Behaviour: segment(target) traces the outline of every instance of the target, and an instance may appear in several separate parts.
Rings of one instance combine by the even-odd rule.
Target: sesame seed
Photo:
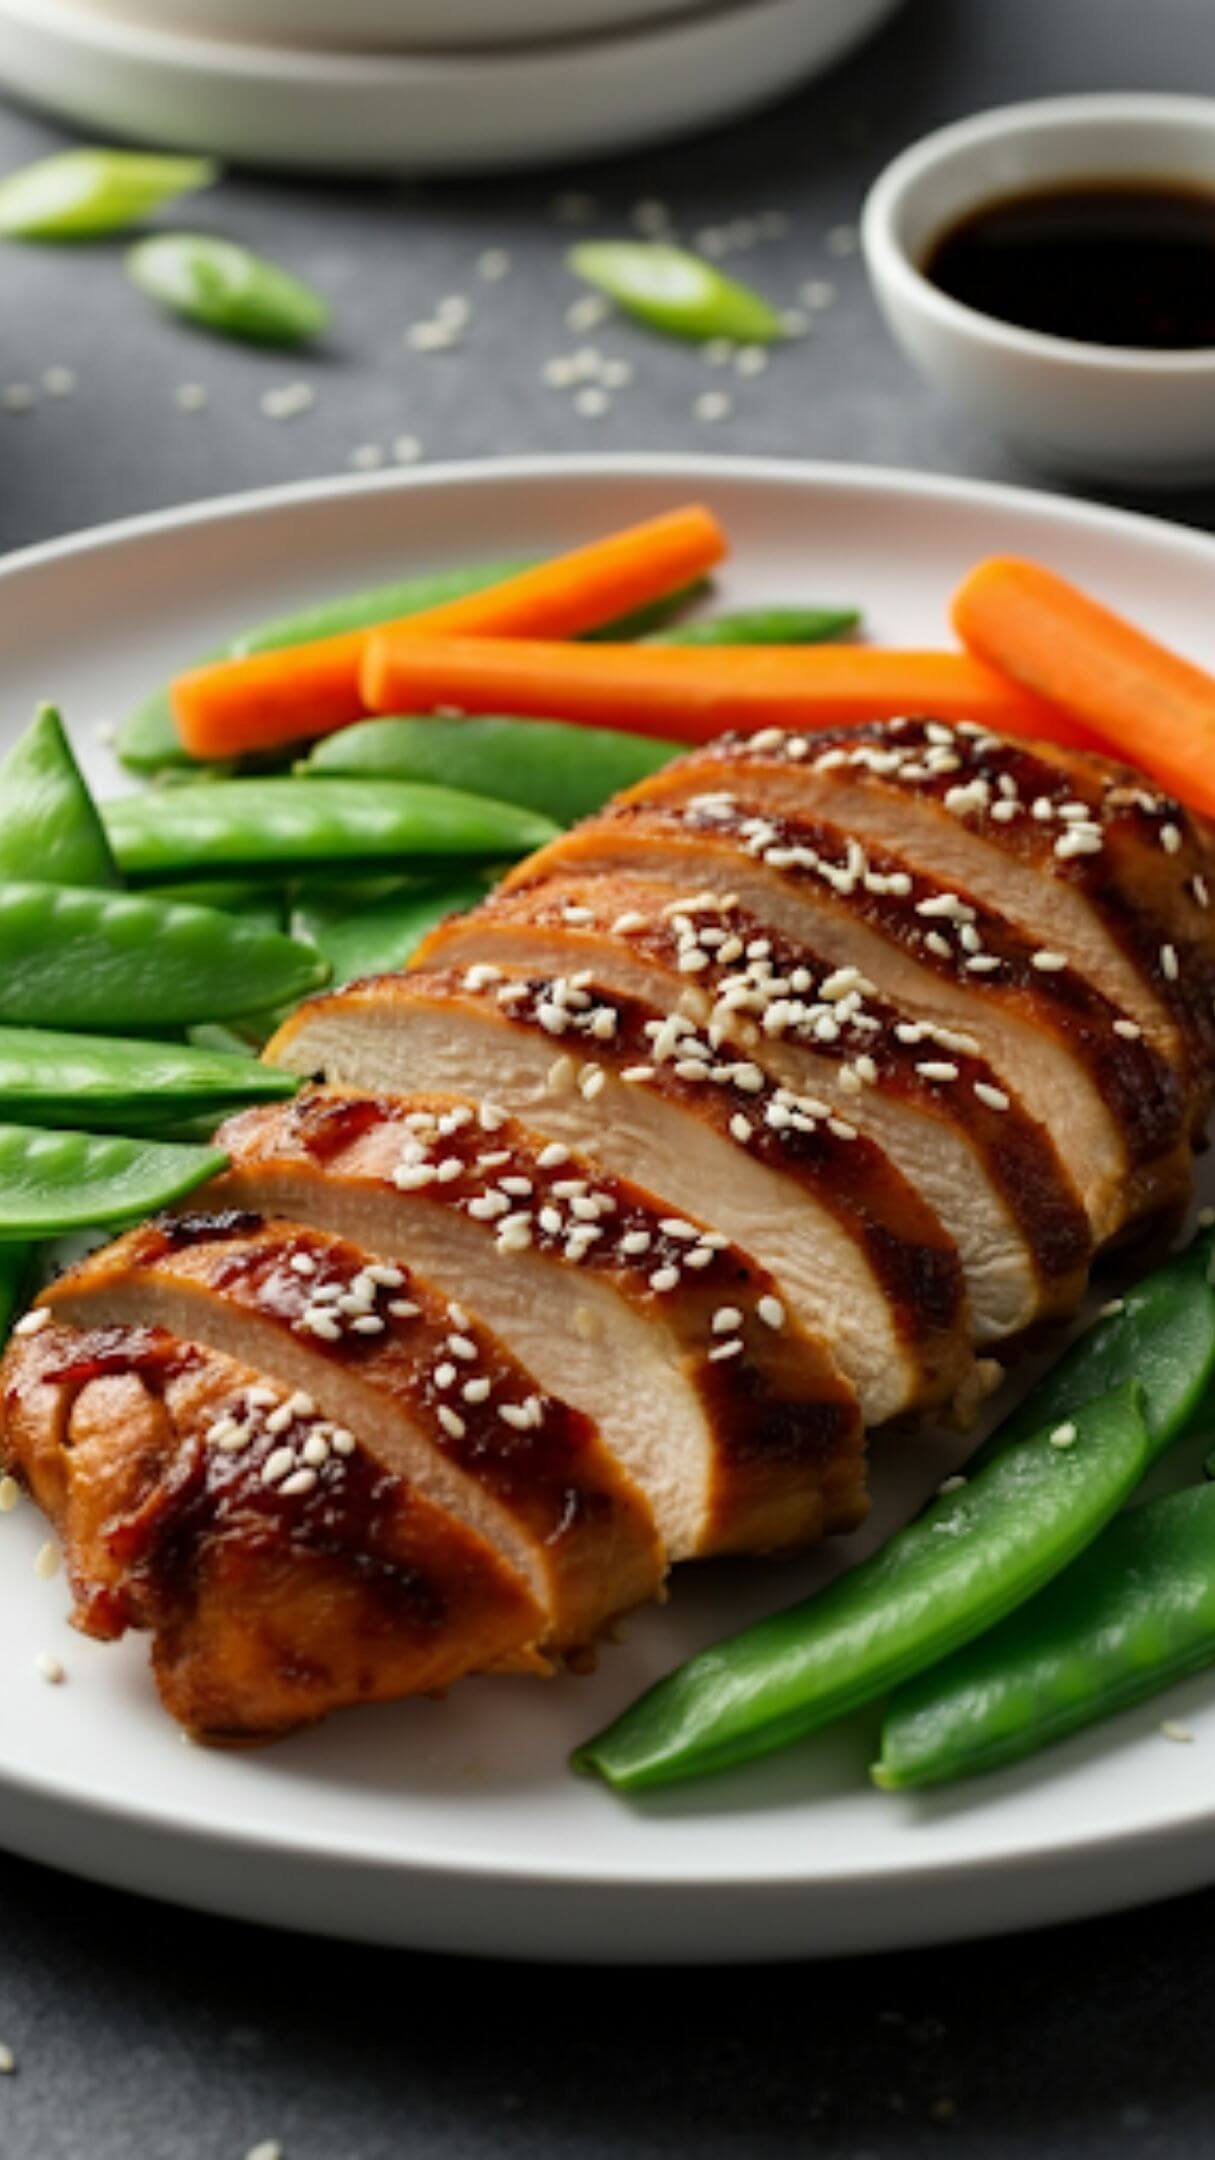
[[[1161,827],[1159,836],[1161,845],[1165,852],[1169,854],[1175,854],[1180,851],[1182,844],[1182,834],[1176,823],[1168,822]]]
[[[512,266],[512,258],[506,249],[498,247],[484,249],[478,257],[476,266],[478,274],[484,281],[492,283],[501,281],[508,275]]]
[[[591,418],[603,417],[609,410],[611,402],[608,392],[599,385],[587,385],[577,390],[573,402],[575,411],[582,417]]]
[[[741,1145],[745,1145],[753,1138],[754,1128],[748,1119],[740,1113],[734,1113],[729,1120],[729,1131],[732,1138]]]
[[[1065,969],[1068,963],[1066,954],[1054,950],[1045,948],[1036,950],[1032,956],[1032,966],[1042,972],[1055,972]]]
[[[400,1319],[408,1319],[418,1317],[421,1308],[413,1301],[408,1299],[395,1299],[388,1302],[387,1311],[392,1317]]]
[[[1078,1436],[1078,1429],[1075,1423],[1069,1420],[1062,1423],[1053,1429],[1049,1436],[1049,1444],[1053,1447],[1062,1450],[1072,1447]]]
[[[373,443],[365,443],[355,447],[349,454],[348,463],[354,470],[369,471],[380,468],[384,462],[384,451],[380,445]]]
[[[17,1323],[13,1330],[14,1335],[25,1338],[35,1336],[51,1324],[52,1316],[50,1309],[46,1307],[37,1307],[24,1315]]]
[[[1123,1313],[1126,1308],[1126,1300],[1122,1297],[1113,1297],[1100,1307],[1097,1317],[1101,1319],[1107,1319],[1115,1317]]]
[[[394,459],[400,464],[411,464],[420,461],[424,454],[424,447],[420,439],[412,433],[402,433],[394,438],[392,446]]]
[[[471,1405],[480,1404],[487,1400],[491,1391],[491,1383],[488,1377],[478,1376],[466,1382],[461,1389],[462,1400]]]
[[[199,382],[187,381],[179,384],[174,391],[174,402],[178,410],[184,413],[199,411],[205,409],[209,401],[209,393],[206,387]]]
[[[352,1319],[351,1326],[353,1332],[370,1336],[385,1331],[386,1323],[384,1319],[374,1314],[363,1314]]]
[[[288,1264],[294,1272],[302,1277],[315,1275],[317,1265],[316,1261],[309,1255],[301,1252],[292,1255]]]
[[[10,1513],[17,1507],[21,1494],[21,1489],[17,1480],[11,1475],[7,1474],[0,1478],[0,1513]]]
[[[0,2075],[13,2075],[16,2070],[16,2058],[13,2051],[8,2045],[0,2043]]]
[[[740,1338],[736,1336],[730,1340],[719,1344],[708,1352],[709,1362],[721,1362],[738,1355],[742,1354],[744,1346]]]
[[[838,224],[828,230],[826,237],[827,252],[838,260],[856,255],[859,243],[859,236],[857,226],[850,224]]]
[[[61,1685],[66,1680],[66,1671],[60,1659],[49,1652],[41,1652],[35,1660],[35,1668],[44,1682],[50,1685]]]
[[[51,365],[44,370],[42,376],[42,387],[49,396],[60,398],[69,396],[74,392],[77,382],[76,374],[71,368],[61,365]]]
[[[1113,1023],[1113,1031],[1125,1040],[1137,1040],[1141,1038],[1143,1032],[1141,1026],[1136,1022],[1128,1018],[1119,1017]]]
[[[1180,970],[1178,957],[1175,946],[1167,943],[1161,946],[1159,955],[1161,970],[1166,980],[1173,982],[1178,981]]]
[[[297,381],[268,389],[262,393],[259,399],[259,406],[264,416],[276,421],[286,421],[298,416],[315,405],[317,392],[307,383]]]
[[[53,1541],[47,1541],[40,1546],[34,1560],[34,1573],[39,1580],[50,1580],[58,1573],[60,1565],[60,1554],[58,1546]]]
[[[1005,1091],[986,1082],[975,1081],[973,1091],[977,1099],[987,1107],[999,1111],[1006,1111],[1010,1106],[1010,1097]]]
[[[458,1439],[464,1437],[467,1431],[466,1421],[456,1411],[446,1404],[439,1404],[437,1412],[438,1420],[443,1429],[452,1437]]]
[[[1180,1744],[1188,1744],[1194,1741],[1195,1735],[1192,1729],[1179,1721],[1165,1718],[1160,1724],[1159,1729],[1161,1736],[1172,1742]]]
[[[275,1485],[288,1476],[295,1466],[295,1453],[292,1447],[284,1445],[271,1451],[262,1466],[261,1477],[264,1484]]]
[[[4,386],[0,393],[0,407],[13,414],[29,411],[35,401],[35,393],[31,385],[21,382],[13,382]]]
[[[780,1299],[770,1294],[766,1294],[758,1300],[756,1309],[758,1316],[765,1325],[774,1330],[779,1330],[785,1325],[786,1317],[785,1307]]]
[[[679,1269],[669,1264],[657,1269],[649,1275],[649,1286],[657,1293],[664,1293],[677,1288],[680,1278]]]
[[[692,407],[694,419],[706,423],[719,423],[729,418],[735,408],[732,397],[726,392],[713,390],[700,393],[695,399]]]
[[[924,1078],[933,1082],[949,1083],[957,1080],[959,1076],[959,1067],[951,1062],[938,1060],[918,1061],[915,1070]]]
[[[739,1308],[732,1306],[721,1306],[714,1312],[712,1320],[712,1332],[716,1335],[731,1334],[738,1331],[743,1325],[743,1314]]]
[[[250,2148],[245,2156],[245,2160],[284,2160],[284,2149],[280,2142],[272,2139],[263,2141]]]

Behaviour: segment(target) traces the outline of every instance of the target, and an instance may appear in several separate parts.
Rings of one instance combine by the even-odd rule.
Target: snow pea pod
[[[999,1626],[895,1693],[883,1722],[880,1757],[870,1773],[877,1785],[895,1790],[945,1782],[1010,1764],[1215,1663],[1215,1489],[1199,1485],[1137,1507],[1121,1515],[1056,1582]]]
[[[666,242],[590,241],[571,248],[566,259],[572,272],[609,296],[620,308],[667,334],[698,341],[721,337],[749,343],[774,343],[786,335],[780,316],[760,295],[692,253]]]
[[[521,805],[565,826],[601,807],[612,794],[649,776],[678,754],[681,746],[619,731],[580,728],[561,722],[486,716],[456,720],[421,717],[385,718],[360,722],[320,740],[300,769],[307,776],[334,774],[419,782],[439,782]]]
[[[78,765],[57,710],[44,704],[28,728],[0,762],[0,877],[85,886],[116,886],[120,879],[98,810]]]
[[[1072,1561],[1132,1493],[1148,1462],[1149,1440],[1136,1387],[1129,1384],[1088,1405],[1064,1428],[1049,1427],[1000,1455],[964,1486],[938,1497],[920,1517],[824,1592],[713,1646],[661,1681],[574,1757],[575,1767],[592,1770],[620,1789],[645,1787],[715,1772],[788,1744],[876,1697],[995,1624]]]
[[[426,935],[447,916],[470,909],[486,896],[487,879],[471,876],[439,882],[411,883],[369,905],[352,907],[340,890],[301,893],[292,917],[293,932],[309,939],[331,964],[333,987],[364,977],[404,967]]]
[[[315,871],[337,865],[407,864],[411,858],[509,858],[527,853],[555,836],[557,829],[548,819],[516,806],[442,787],[333,777],[306,784],[297,778],[231,779],[205,787],[122,798],[106,806],[107,830],[123,873],[138,882],[255,872],[280,880],[291,871]]]
[[[400,618],[485,589],[531,566],[530,560],[512,559],[399,580],[314,604],[292,614],[275,617],[237,635],[202,658],[236,658],[312,641]],[[131,770],[144,773],[196,767],[178,739],[167,689],[160,689],[131,713],[120,728],[117,747],[120,761]]]
[[[319,955],[286,936],[251,927],[216,910],[176,905],[134,894],[9,882],[0,884],[0,1023],[99,1032],[182,1026],[221,1019],[298,999],[325,982],[329,971]]]
[[[107,1135],[0,1124],[0,1241],[50,1236],[128,1221],[171,1204],[223,1169],[228,1159],[214,1148]]]
[[[44,158],[17,170],[0,182],[0,236],[29,240],[78,240],[116,233],[178,196],[210,186],[219,176],[219,167],[207,159],[168,156],[97,148],[80,148]]]
[[[240,1104],[288,1098],[298,1090],[298,1078],[274,1068],[180,1044],[57,1033],[36,1028],[0,1028],[0,1120],[57,1127],[80,1126],[106,1130],[149,1131],[206,1112],[217,1118]]]
[[[331,313],[328,303],[311,287],[276,264],[229,240],[194,232],[157,233],[130,248],[125,261],[129,277],[142,292],[173,313],[221,335],[248,342],[281,347],[300,345],[318,336],[329,324]]]
[[[856,629],[860,621],[859,610],[783,606],[732,612],[650,633],[643,641],[650,644],[691,646],[780,645],[819,643],[838,640]]]

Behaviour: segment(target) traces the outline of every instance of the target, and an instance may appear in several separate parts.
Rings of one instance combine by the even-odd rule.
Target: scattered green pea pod
[[[861,620],[856,609],[828,609],[787,606],[738,611],[670,627],[647,636],[645,643],[687,646],[789,645],[836,641],[854,631]]]
[[[42,706],[31,725],[0,761],[0,878],[89,886],[114,886],[121,882],[101,819],[57,713],[51,706]]]
[[[7,1339],[13,1324],[25,1301],[32,1260],[32,1250],[28,1244],[15,1241],[0,1245],[0,1348]]]
[[[1067,1427],[1046,1429],[1002,1452],[967,1484],[937,1498],[924,1514],[825,1591],[706,1650],[649,1690],[609,1728],[577,1751],[573,1762],[628,1790],[716,1772],[793,1742],[892,1688],[995,1624],[1069,1564],[1128,1498],[1148,1465],[1149,1438],[1136,1387],[1127,1385],[1080,1409]]]
[[[48,1237],[133,1220],[174,1202],[225,1168],[227,1157],[211,1147],[0,1124],[0,1240]]]
[[[209,160],[97,148],[79,148],[41,159],[14,172],[0,182],[0,236],[30,240],[76,240],[108,235],[124,230],[173,199],[212,185],[220,169]]]
[[[150,1131],[205,1112],[217,1119],[240,1104],[289,1098],[299,1086],[298,1078],[268,1066],[250,1065],[247,1059],[177,1044],[53,1032],[35,1028],[0,1028],[0,1120],[57,1127],[80,1126],[103,1130]]]
[[[133,894],[13,882],[0,884],[0,1023],[99,1032],[185,1026],[197,1022],[224,1019],[297,999],[325,983],[329,971],[320,956],[288,937],[247,925],[216,910],[175,905]]]
[[[403,967],[428,933],[449,915],[470,909],[486,896],[486,879],[470,876],[438,883],[413,883],[370,904],[352,908],[340,890],[301,894],[291,919],[294,932],[307,938],[331,964],[333,986]]]
[[[232,241],[199,233],[160,233],[137,243],[127,254],[128,275],[141,291],[171,312],[226,337],[273,346],[296,346],[318,337],[330,323],[330,305],[307,284],[275,264]]]
[[[344,864],[366,866],[440,857],[507,858],[527,853],[555,836],[556,826],[532,811],[444,787],[338,778],[304,782],[296,778],[230,779],[204,788],[152,793],[117,800],[106,807],[107,830],[122,872],[135,880],[158,881],[255,872],[280,880],[290,871],[313,872]]]
[[[698,342],[719,337],[746,343],[772,343],[786,335],[780,316],[761,296],[696,255],[666,242],[582,242],[569,251],[567,262],[575,274],[608,295],[619,307],[665,333]]]
[[[413,614],[492,586],[530,566],[527,560],[508,560],[399,580],[313,605],[246,630],[203,657],[209,659],[237,658],[360,629]],[[191,759],[180,744],[166,688],[154,693],[126,719],[119,731],[118,754],[123,764],[135,772],[148,773],[181,769],[204,773],[212,769]]]
[[[870,1773],[880,1786],[895,1790],[944,1782],[1005,1766],[1134,1704],[1215,1662],[1215,1489],[1198,1485],[1132,1509],[1120,1516],[1058,1580],[996,1628],[904,1687],[892,1698],[883,1724],[880,1757]]]
[[[567,825],[600,808],[612,794],[649,776],[679,753],[681,746],[623,732],[579,727],[560,722],[494,717],[447,719],[402,717],[362,721],[320,740],[301,769],[307,776],[333,774],[417,782],[438,782],[513,803]]]

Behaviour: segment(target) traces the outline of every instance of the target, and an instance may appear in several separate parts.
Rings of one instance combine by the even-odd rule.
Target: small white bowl
[[[920,370],[1040,464],[1133,485],[1185,487],[1215,478],[1215,347],[1172,353],[1089,344],[1015,327],[962,304],[935,288],[919,267],[936,238],[960,217],[993,199],[1066,181],[1145,179],[1215,186],[1215,98],[1111,93],[1047,99],[996,109],[933,133],[914,144],[885,169],[869,192],[862,219],[863,249],[876,296],[899,344]]]
[[[338,0],[223,0],[88,0],[102,13],[185,34],[222,37],[298,48],[411,53],[494,47],[508,48],[644,26],[657,19],[707,4],[705,0]]]

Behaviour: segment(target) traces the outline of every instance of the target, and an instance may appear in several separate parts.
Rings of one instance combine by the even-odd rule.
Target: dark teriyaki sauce
[[[1116,347],[1183,351],[1215,346],[1215,190],[1160,183],[1089,180],[992,199],[938,235],[922,263],[925,276],[949,297],[1001,321],[1057,337]]]

